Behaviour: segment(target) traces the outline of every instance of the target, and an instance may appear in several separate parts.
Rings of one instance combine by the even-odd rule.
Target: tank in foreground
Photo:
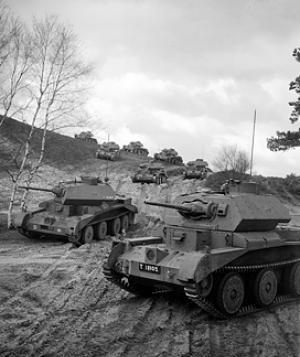
[[[122,232],[126,232],[133,223],[135,214],[137,210],[136,206],[132,205],[131,198],[126,198],[117,194],[108,183],[102,183],[97,177],[92,177],[82,176],[80,182],[76,181],[57,185],[52,189],[33,187],[29,187],[30,190],[52,192],[55,196],[52,200],[41,202],[38,209],[34,211],[24,213],[20,213],[14,216],[14,225],[23,235],[30,236],[65,236],[72,242],[78,245],[91,242],[94,239],[103,239],[108,235],[115,236]],[[20,186],[20,188],[26,189],[26,187]]]
[[[114,242],[111,252],[104,266],[104,272],[107,279],[124,289],[136,294],[146,295],[160,289],[181,290],[191,300],[204,310],[218,318],[225,318],[229,316],[240,315],[299,298],[300,294],[300,229],[286,226],[291,218],[285,206],[274,196],[260,194],[258,184],[232,182],[223,187],[223,191],[214,193],[197,193],[180,196],[176,204],[168,204],[149,202],[144,203],[168,208],[166,223],[161,237],[144,237]]]

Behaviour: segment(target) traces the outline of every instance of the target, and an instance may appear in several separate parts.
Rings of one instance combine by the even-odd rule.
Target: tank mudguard
[[[179,270],[178,275],[178,279],[182,281],[187,281],[194,280],[194,276],[195,272],[196,271],[199,264],[199,260],[200,262],[205,256],[206,255],[198,252],[196,253],[189,253],[187,259],[184,259],[181,264]]]
[[[40,208],[30,212],[21,212],[13,215],[13,226],[17,228],[19,227],[24,228],[25,228],[26,222],[29,219],[35,214],[38,213],[45,211],[45,208]]]
[[[233,261],[237,258],[243,255],[247,251],[242,248],[220,248],[218,249],[214,249],[207,253],[199,262],[195,270],[193,279],[195,282],[199,282],[205,278],[211,273],[219,269]]]
[[[124,253],[126,247],[126,243],[124,242],[120,242],[116,244],[115,244],[112,249],[107,260],[107,264],[110,269],[112,269],[114,266],[115,262],[116,262],[118,257]]]
[[[189,253],[186,259],[184,259],[180,267],[178,275],[178,279],[182,281],[192,281],[198,282],[204,279],[211,273],[217,270],[239,257],[245,253],[245,249],[239,248],[227,248],[223,249],[214,249],[207,252],[203,252]]]
[[[22,227],[24,224],[27,218],[29,218],[31,214],[27,212],[28,213],[24,212],[25,213],[20,213],[13,215],[13,225],[15,228]]]

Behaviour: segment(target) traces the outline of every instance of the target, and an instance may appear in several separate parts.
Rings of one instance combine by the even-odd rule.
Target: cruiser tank
[[[96,177],[82,176],[80,181],[72,181],[60,184],[51,189],[47,188],[31,187],[19,186],[20,188],[38,191],[52,192],[55,196],[52,200],[41,202],[38,209],[30,212],[20,213],[14,216],[14,224],[21,234],[28,236],[64,236],[77,245],[88,243],[95,239],[103,239],[108,235],[115,236],[122,232],[124,232],[133,224],[135,215],[138,212],[136,206],[132,205],[131,198],[126,198],[122,195],[118,195],[108,183],[103,183]]]
[[[148,295],[158,290],[181,290],[191,300],[201,308],[217,318],[226,318],[232,316],[238,316],[297,299],[300,295],[300,228],[286,226],[291,218],[287,209],[275,196],[260,193],[259,187],[256,183],[231,181],[222,187],[220,192],[197,193],[182,195],[173,203],[144,202],[148,204],[167,208],[165,222],[161,236],[155,237],[144,237],[113,242],[112,249],[104,266],[104,274],[109,281],[134,294]]]

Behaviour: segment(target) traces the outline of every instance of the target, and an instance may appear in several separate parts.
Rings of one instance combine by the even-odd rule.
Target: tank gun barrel
[[[163,203],[147,201],[144,201],[145,204],[156,206],[168,208],[179,210],[179,211],[188,213],[192,211],[189,207],[185,207],[184,205],[179,205]]]
[[[174,204],[160,203],[156,202],[144,201],[145,204],[175,209],[182,215],[187,218],[193,219],[197,219],[210,218],[214,216],[217,208],[216,204],[212,202],[208,202],[197,200],[190,202],[185,202],[182,204],[177,204],[179,205]]]
[[[55,193],[53,191],[53,189],[49,188],[43,188],[32,186],[27,186],[19,185],[18,188],[29,190],[40,191]]]

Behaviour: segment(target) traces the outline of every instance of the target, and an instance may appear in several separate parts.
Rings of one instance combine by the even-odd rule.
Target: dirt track
[[[98,242],[75,249],[65,242],[29,240],[13,232],[0,235],[0,356],[7,356],[133,356],[284,356],[300,356],[300,303],[294,304],[244,318],[235,319],[228,321],[214,321],[192,304],[181,298],[174,296],[156,296],[152,298],[138,298],[117,288],[104,280],[102,272],[102,261],[110,246],[109,242]]]

